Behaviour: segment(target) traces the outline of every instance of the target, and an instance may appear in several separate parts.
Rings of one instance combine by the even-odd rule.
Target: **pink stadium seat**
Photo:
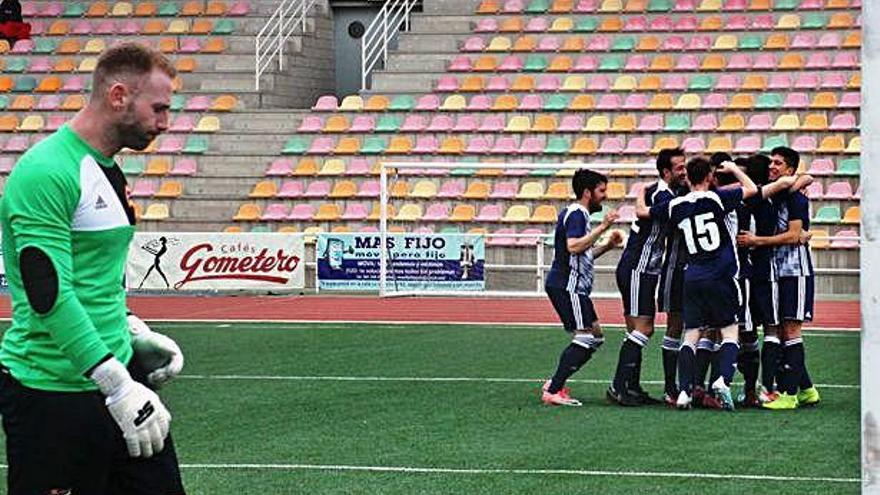
[[[459,133],[468,133],[476,131],[478,128],[478,124],[477,117],[473,114],[463,114],[458,117],[454,126],[452,130]]]
[[[46,17],[53,18],[61,16],[65,8],[58,2],[52,2],[45,5],[41,12],[41,17]]]
[[[522,97],[519,104],[518,109],[522,111],[540,111],[543,107],[543,99],[541,95],[537,94],[527,94]]]
[[[311,143],[307,153],[312,154],[328,154],[332,152],[334,148],[335,144],[333,138],[327,137],[316,137]]]
[[[761,147],[761,137],[754,135],[748,135],[738,138],[734,146],[733,152],[737,154],[753,154],[759,151]]]
[[[839,52],[835,54],[832,64],[833,68],[837,68],[854,69],[859,68],[860,64],[858,56],[855,52]]]
[[[708,113],[704,114],[701,114],[696,117],[691,128],[692,131],[709,132],[714,131],[718,126],[718,122],[715,113]]]
[[[832,64],[829,56],[827,53],[819,52],[812,52],[809,56],[806,62],[805,67],[808,69],[821,69],[831,67]]]
[[[67,116],[63,115],[50,115],[46,123],[45,130],[49,132],[53,132],[61,127],[67,120]]]
[[[686,41],[684,37],[676,35],[670,35],[663,40],[662,47],[663,51],[679,51],[683,50],[686,46]]]
[[[35,45],[34,41],[31,39],[21,39],[16,41],[11,51],[12,54],[25,54],[30,53],[33,49]]]
[[[165,136],[161,141],[158,147],[156,152],[162,154],[172,154],[181,152],[183,145],[183,140],[175,136]]]
[[[116,26],[116,22],[112,20],[103,20],[98,23],[94,28],[94,33],[102,35],[108,35],[115,34],[117,30]]]
[[[673,27],[673,31],[686,32],[693,32],[697,30],[698,26],[698,21],[697,17],[690,15],[684,15],[676,17],[675,23]]]
[[[794,89],[814,89],[818,87],[820,83],[820,79],[817,73],[800,73],[794,83]]]
[[[525,26],[524,31],[530,33],[545,32],[549,29],[550,23],[546,18],[542,17],[532,17]]]
[[[287,205],[282,203],[271,203],[265,208],[259,220],[266,221],[279,221],[288,217],[289,209]]]
[[[673,21],[669,16],[663,15],[652,18],[649,24],[648,29],[649,31],[660,32],[666,32],[672,30],[673,26]]]
[[[807,172],[811,175],[820,176],[833,175],[835,171],[835,167],[834,163],[831,159],[827,158],[818,158],[813,160]]]
[[[840,230],[834,235],[830,245],[831,248],[840,249],[854,249],[859,248],[859,233],[854,230]],[[850,239],[840,239],[840,237],[845,237]]]
[[[772,53],[761,53],[756,57],[752,66],[752,69],[761,70],[775,70],[778,65],[777,58],[776,54]]]
[[[542,154],[546,143],[544,136],[528,136],[523,139],[520,145],[518,152],[519,154],[532,155]]]
[[[25,2],[21,5],[22,11],[22,16],[26,18],[35,17],[39,14],[38,4],[31,2]]]
[[[539,76],[538,83],[536,87],[537,91],[553,92],[557,91],[560,86],[560,80],[558,76],[546,74]]]
[[[427,131],[432,132],[447,132],[451,130],[454,124],[453,118],[449,115],[445,114],[436,114],[431,120],[427,128]]]
[[[15,164],[15,158],[11,157],[0,157],[0,173],[4,174],[8,174],[13,168]]]
[[[311,204],[305,203],[295,204],[290,213],[287,217],[288,220],[301,221],[308,221],[312,220],[315,212],[315,208]]]
[[[555,52],[560,50],[561,44],[558,36],[543,36],[539,41],[537,48],[537,51],[542,51]]]
[[[319,132],[323,129],[324,123],[322,117],[315,115],[306,115],[298,128],[298,132],[311,133]]]
[[[330,182],[323,180],[316,180],[308,183],[306,190],[303,194],[303,197],[310,198],[324,198],[328,196],[331,190]]]
[[[232,6],[230,6],[227,12],[227,15],[232,16],[242,16],[247,15],[250,10],[250,3],[246,0],[240,0],[235,2]]]
[[[361,184],[356,197],[367,198],[377,198],[380,196],[381,186],[379,181],[371,180],[370,181],[366,181]]]
[[[366,132],[371,132],[375,129],[376,125],[375,118],[371,115],[356,115],[353,120],[351,127],[349,128],[349,132],[357,133]]]
[[[336,111],[338,107],[338,101],[335,95],[324,95],[319,97],[313,109],[315,111],[323,111],[325,112]]]
[[[491,236],[487,237],[486,242],[487,245],[504,246],[508,246],[515,245],[517,239],[509,235],[515,234],[515,230],[510,228],[502,228],[492,232]]]
[[[491,17],[489,18],[485,18],[479,19],[474,29],[474,33],[492,33],[498,31],[498,24],[496,18]]]
[[[181,114],[176,117],[173,122],[169,129],[170,132],[191,132],[195,126],[195,121],[193,116],[189,114]],[[320,130],[320,127],[317,129]]]
[[[92,31],[92,26],[90,22],[85,20],[79,20],[74,23],[71,29],[71,34],[76,35],[89,35]]]
[[[663,83],[663,89],[669,91],[684,91],[687,87],[688,81],[686,77],[682,75],[674,74],[666,77]]]
[[[440,203],[431,203],[426,209],[425,213],[422,217],[422,221],[443,221],[448,219],[450,214],[449,207],[444,204]]]
[[[796,136],[791,146],[795,151],[802,152],[811,152],[815,150],[817,146],[816,138],[814,136],[806,135]]]
[[[478,128],[479,132],[502,132],[505,126],[505,118],[503,114],[489,114],[484,117]]]
[[[509,87],[509,82],[506,76],[501,75],[491,76],[486,86],[486,91],[505,92]]]
[[[842,131],[854,130],[858,128],[855,115],[852,113],[846,113],[842,114],[839,114],[834,117],[829,127],[829,130],[836,131],[844,130]]]
[[[180,44],[178,51],[181,53],[198,53],[201,49],[201,40],[198,38],[184,38]]]
[[[722,93],[711,93],[703,99],[702,109],[722,109],[728,107],[728,99],[726,94]]]
[[[404,120],[400,128],[400,132],[422,132],[426,127],[425,117],[421,115],[417,114],[408,114]]]
[[[624,71],[637,72],[643,71],[647,69],[649,65],[649,60],[647,55],[641,54],[636,54],[628,57],[625,64]]]
[[[727,65],[727,69],[732,70],[747,70],[751,68],[753,64],[752,59],[750,55],[746,53],[735,53],[729,57]]]
[[[587,51],[595,52],[598,51],[608,51],[611,46],[611,39],[608,35],[598,34],[590,38],[586,48]]]
[[[367,205],[363,203],[347,203],[345,210],[341,216],[341,220],[352,221],[358,221],[366,219],[368,217],[369,213]]]
[[[603,154],[618,154],[623,152],[624,148],[621,138],[613,137],[605,137],[602,141],[597,151],[598,153]]]
[[[747,6],[747,0],[726,0],[723,10],[730,12],[733,11],[742,11],[746,10]]]
[[[157,189],[157,185],[155,181],[151,180],[146,180],[142,179],[136,181],[133,186],[131,190],[131,197],[151,197],[155,195]]]
[[[782,89],[787,90],[791,87],[792,83],[791,76],[787,73],[773,73],[770,77],[768,85],[768,89]]]
[[[172,169],[168,174],[175,176],[194,176],[197,171],[197,163],[195,159],[191,158],[184,158],[176,161]]]
[[[627,32],[643,32],[647,30],[648,24],[647,18],[643,16],[632,16],[627,18],[626,18],[623,30]]]
[[[839,103],[839,108],[860,108],[861,104],[861,97],[859,92],[847,92],[843,94],[843,95]]]
[[[371,167],[369,161],[363,157],[354,157],[350,159],[344,174],[347,176],[365,176],[371,174]]]
[[[420,97],[417,101],[416,110],[423,111],[435,111],[439,109],[440,105],[440,96],[432,94],[428,94]]]
[[[483,94],[479,94],[472,97],[468,103],[467,110],[472,111],[486,111],[490,110],[492,105],[490,96]]]
[[[598,8],[598,0],[580,0],[576,5],[573,12],[580,13],[591,13],[595,12]]]
[[[848,200],[853,197],[853,192],[850,183],[846,181],[840,181],[829,184],[825,194],[825,199],[831,199]]]
[[[746,128],[746,130],[751,131],[769,131],[772,126],[772,118],[770,114],[764,113],[759,113],[757,114],[752,114],[749,118]]]
[[[593,91],[597,92],[606,91],[611,88],[611,83],[608,77],[604,75],[596,75],[590,79],[587,88],[589,91]]]
[[[573,72],[590,72],[595,71],[598,67],[598,62],[595,56],[589,55],[583,55],[577,57],[574,64],[573,68]]]
[[[715,87],[716,90],[721,90],[730,91],[739,89],[742,83],[740,77],[735,74],[721,74],[718,78]]]
[[[481,52],[485,50],[486,46],[485,40],[481,37],[475,36],[465,40],[461,48],[461,51],[466,52]]]
[[[712,39],[710,36],[702,35],[695,35],[692,36],[688,45],[687,49],[693,51],[709,51],[712,46]]]
[[[824,8],[824,0],[802,0],[799,9],[811,9],[815,10],[818,9],[820,10]]]
[[[507,135],[500,135],[491,150],[492,154],[513,154],[517,152],[518,146],[518,142],[516,137]]]
[[[624,153],[633,154],[648,154],[652,147],[652,141],[650,137],[631,137],[627,143]]]
[[[510,55],[505,57],[499,65],[497,70],[500,72],[520,72],[523,67],[523,59],[516,55]]]
[[[686,153],[702,153],[705,149],[705,145],[704,141],[702,137],[689,137],[684,139],[681,146]]]
[[[675,69],[679,71],[693,71],[698,69],[700,64],[699,59],[696,55],[690,54],[684,54],[678,58]]]
[[[637,182],[632,184],[629,191],[626,196],[627,199],[634,199],[641,195],[644,190],[647,186],[652,183],[641,182]]]
[[[695,0],[676,0],[673,9],[676,12],[687,12],[695,10],[696,6]]]
[[[208,110],[210,107],[211,101],[210,97],[202,95],[192,96],[186,103],[185,108],[186,111],[195,112],[202,112]]]
[[[599,99],[597,103],[596,108],[600,110],[615,110],[621,108],[622,104],[620,96],[616,94],[603,94]]]
[[[417,137],[416,143],[412,151],[414,154],[433,154],[437,152],[439,148],[439,144],[437,138],[431,135],[426,135]]]
[[[459,198],[465,192],[465,184],[463,180],[459,179],[449,180],[442,183],[439,189],[437,196],[439,198],[448,199]]]
[[[800,108],[805,108],[809,107],[809,99],[806,93],[798,92],[787,93],[785,100],[783,104],[783,108],[789,109]]]
[[[635,207],[634,205],[622,205],[618,210],[619,217],[618,218],[618,223],[630,223],[636,221],[637,219]]]
[[[840,34],[832,31],[824,33],[820,38],[817,45],[815,45],[819,48],[828,49],[837,49],[840,45],[841,41]]]
[[[471,70],[471,62],[469,57],[465,56],[459,56],[454,58],[447,68],[448,71],[455,72],[467,72]]]
[[[775,26],[775,21],[773,15],[769,14],[763,14],[755,16],[752,20],[752,30],[774,30]]]
[[[824,195],[824,189],[821,181],[816,181],[811,184],[804,190],[804,194],[811,199],[822,199]]]
[[[841,89],[846,87],[847,83],[847,77],[845,74],[838,72],[829,72],[827,73],[823,73],[821,82],[820,87],[824,89]]]
[[[664,124],[663,120],[663,116],[659,114],[649,114],[642,117],[637,129],[640,132],[658,132],[662,130]]]
[[[564,114],[557,129],[558,132],[580,132],[584,125],[584,116],[581,114]]]
[[[59,95],[53,95],[45,95],[41,96],[37,104],[36,109],[43,111],[51,111],[58,110],[61,103],[61,99]]]
[[[492,199],[510,199],[515,198],[518,189],[516,181],[503,181],[495,183],[492,191],[489,196]],[[500,219],[500,206],[498,212]]]
[[[117,24],[118,26],[118,33],[122,35],[136,35],[140,34],[140,27],[137,21],[130,20],[122,21],[121,25]]]
[[[436,85],[435,90],[439,92],[453,92],[457,90],[459,86],[458,80],[455,76],[449,75],[444,75],[446,76],[441,76]]]
[[[797,33],[794,37],[791,43],[791,48],[794,49],[809,50],[813,49],[816,45],[817,41],[815,35],[811,33]]]
[[[501,221],[502,213],[502,206],[498,204],[487,204],[489,205],[484,205],[480,208],[479,212],[475,218],[475,221],[488,223]]]
[[[485,154],[490,151],[492,142],[491,138],[487,136],[471,136],[468,140],[465,150],[465,153],[470,154]]]
[[[623,108],[629,110],[643,110],[647,108],[649,103],[648,95],[641,93],[633,93],[628,95],[625,99],[623,104]]]

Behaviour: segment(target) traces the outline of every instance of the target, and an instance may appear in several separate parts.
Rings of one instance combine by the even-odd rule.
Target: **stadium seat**
[[[859,206],[851,206],[845,211],[840,223],[845,224],[854,224],[858,225],[861,221],[861,211]]]
[[[168,205],[160,203],[150,203],[147,207],[144,213],[140,217],[141,220],[154,221],[158,221],[168,219],[170,216]]]

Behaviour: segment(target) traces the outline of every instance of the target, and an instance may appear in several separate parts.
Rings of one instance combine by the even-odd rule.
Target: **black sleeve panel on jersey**
[[[58,275],[50,258],[44,251],[36,247],[26,247],[21,252],[19,256],[20,271],[27,298],[31,306],[38,314],[45,315],[53,308],[58,297],[58,290],[59,286]]]

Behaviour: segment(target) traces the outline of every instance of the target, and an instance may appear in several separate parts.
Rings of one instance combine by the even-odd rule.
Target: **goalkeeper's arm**
[[[177,344],[170,338],[157,332],[152,331],[146,323],[129,310],[127,318],[132,340],[132,346],[136,355],[142,364],[148,368],[148,381],[155,386],[160,387],[178,375],[182,369],[184,364],[183,353]],[[161,358],[159,363],[155,363],[156,357]]]

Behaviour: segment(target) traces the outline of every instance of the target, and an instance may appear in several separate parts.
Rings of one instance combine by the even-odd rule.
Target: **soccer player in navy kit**
[[[638,219],[631,224],[629,237],[616,270],[616,281],[623,302],[627,333],[621,346],[617,368],[611,385],[606,393],[609,401],[625,406],[634,406],[661,402],[649,397],[639,384],[642,350],[654,333],[655,301],[658,281],[662,266],[667,229],[666,224],[648,219]],[[686,184],[685,156],[682,149],[661,149],[655,164],[660,178],[656,183],[650,185],[641,193],[647,206],[667,202],[675,197],[674,190]],[[671,386],[674,390],[675,369],[673,360]],[[664,356],[668,353],[664,346]],[[671,393],[667,386],[667,394]]]
[[[799,190],[775,197],[773,201],[777,222],[775,236],[759,236],[749,233],[743,233],[738,236],[738,244],[751,247],[774,247],[771,264],[772,280],[776,280],[778,297],[776,309],[782,322],[782,367],[779,386],[781,393],[765,404],[765,408],[776,410],[791,410],[803,405],[814,405],[821,400],[806,368],[801,330],[804,322],[812,320],[813,306],[814,276],[809,245],[803,242],[803,232],[809,230],[810,215],[808,198]],[[799,153],[787,147],[778,147],[771,151],[771,162],[769,170],[769,180],[795,175],[799,164]]]
[[[641,217],[649,216],[658,221],[668,222],[681,232],[687,250],[687,262],[684,272],[683,316],[685,329],[678,359],[680,392],[676,402],[677,407],[684,409],[691,407],[695,361],[696,345],[702,331],[708,329],[719,329],[722,336],[720,355],[720,377],[711,386],[726,410],[734,409],[730,386],[739,350],[737,316],[740,296],[737,282],[739,267],[735,246],[736,226],[729,215],[744,199],[753,196],[758,189],[744,172],[731,162],[724,163],[717,172],[733,174],[743,187],[711,191],[714,173],[710,161],[698,156],[687,163],[688,178],[691,185],[691,192],[668,203],[655,205],[649,209],[639,203],[636,214]]]
[[[566,330],[572,337],[571,343],[562,351],[555,375],[543,385],[542,401],[549,405],[581,406],[582,402],[571,397],[568,389],[564,386],[567,379],[582,367],[605,341],[592,302],[589,297],[592,289],[594,270],[594,260],[611,249],[622,244],[623,238],[620,232],[614,230],[605,244],[598,245],[597,241],[612,225],[618,216],[616,210],[608,211],[598,227],[590,228],[590,213],[599,211],[606,195],[607,177],[594,171],[583,169],[576,172],[572,180],[573,191],[577,200],[559,214],[555,231],[553,264],[547,276],[545,289]]]

